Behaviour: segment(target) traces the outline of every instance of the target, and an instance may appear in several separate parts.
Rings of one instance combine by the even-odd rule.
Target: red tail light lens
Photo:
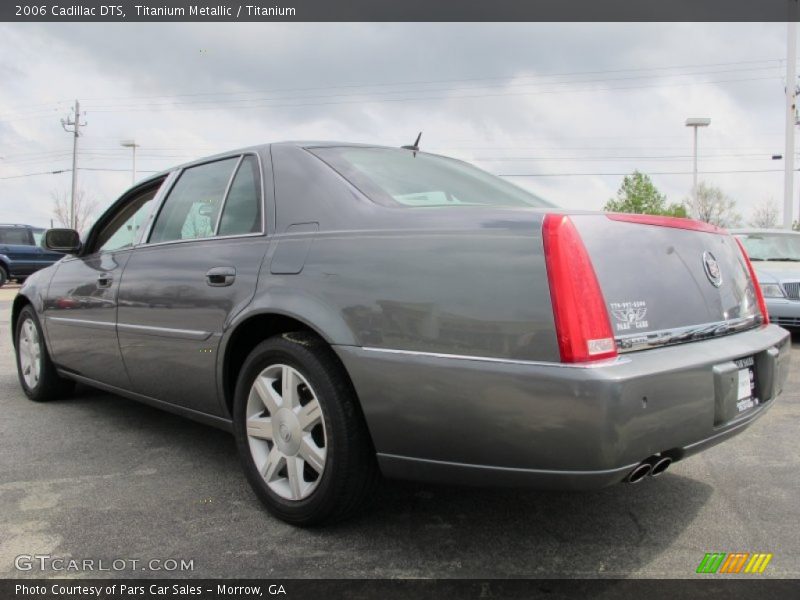
[[[753,267],[746,250],[743,244],[738,238],[734,238],[737,243],[745,261],[751,280],[753,284],[758,305],[762,315],[764,324],[769,324],[769,316],[761,288]]]
[[[583,362],[616,357],[617,351],[605,302],[590,258],[577,230],[569,217],[564,215],[548,214],[544,219],[542,232],[546,264],[556,329],[562,362]]]

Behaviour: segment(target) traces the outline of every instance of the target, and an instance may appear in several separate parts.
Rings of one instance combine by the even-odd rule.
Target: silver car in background
[[[409,149],[334,143],[286,142],[241,149],[176,167],[140,182],[108,209],[82,242],[73,230],[49,230],[46,245],[70,256],[28,278],[13,304],[12,321],[20,384],[30,399],[43,402],[68,393],[76,380],[234,432],[246,478],[271,512],[290,523],[306,525],[353,515],[371,495],[378,475],[440,482],[587,490],[662,474],[671,464],[742,432],[774,403],[787,378],[790,350],[787,331],[770,323],[747,253],[726,231],[692,220],[559,209],[524,190],[461,161]]]
[[[800,232],[772,229],[740,229],[731,231],[743,244],[747,250],[759,280],[771,321],[786,328],[800,328]]]

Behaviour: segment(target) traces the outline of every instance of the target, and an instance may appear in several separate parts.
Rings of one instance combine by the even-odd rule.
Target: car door
[[[129,381],[120,355],[116,329],[118,291],[122,273],[129,258],[133,247],[155,204],[164,178],[160,178],[130,191],[112,206],[100,219],[87,237],[84,250],[77,256],[69,256],[57,265],[45,298],[44,315],[49,346],[53,359],[59,367],[96,381],[122,388],[129,388]]]
[[[120,348],[134,391],[152,398],[209,414],[220,415],[222,410],[216,391],[217,350],[226,324],[252,300],[255,290],[260,266],[267,249],[263,199],[263,181],[261,159],[257,154],[242,154],[185,168],[178,174],[155,218],[147,241],[134,250],[126,267],[119,293],[118,329]]]

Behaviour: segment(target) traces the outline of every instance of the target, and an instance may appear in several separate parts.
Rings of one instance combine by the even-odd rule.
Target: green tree
[[[683,205],[677,203],[667,204],[666,196],[658,191],[652,182],[649,176],[636,170],[631,175],[625,176],[615,198],[610,199],[604,207],[605,211],[614,212],[660,215],[680,217],[687,217],[687,211]]]

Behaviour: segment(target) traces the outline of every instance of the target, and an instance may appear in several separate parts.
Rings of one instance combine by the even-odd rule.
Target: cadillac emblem
[[[716,287],[720,287],[722,283],[722,277],[720,267],[713,254],[707,251],[703,255],[703,264],[706,275],[711,283]]]

